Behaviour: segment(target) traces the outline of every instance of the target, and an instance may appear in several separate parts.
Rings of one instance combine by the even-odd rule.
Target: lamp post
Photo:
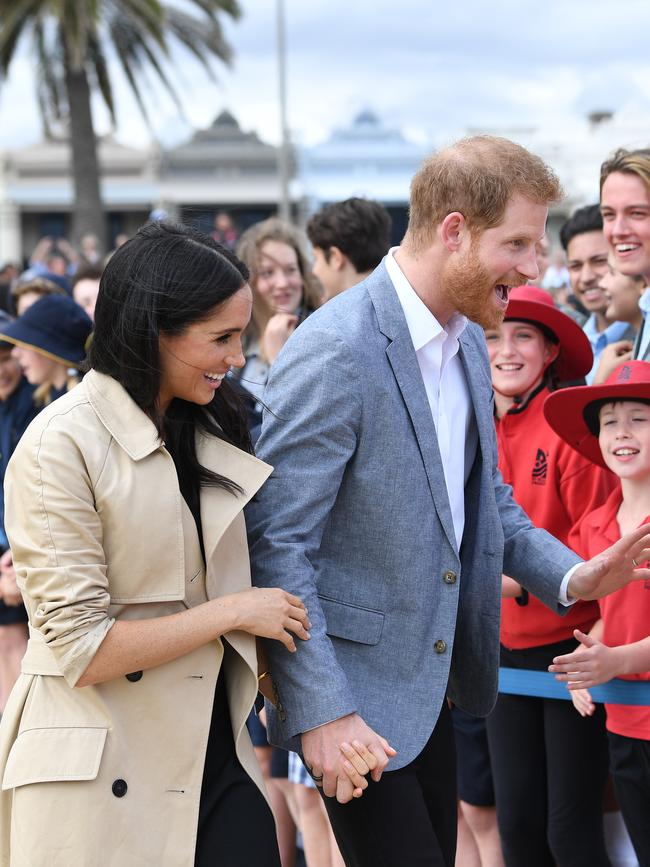
[[[284,0],[276,0],[277,24],[278,78],[281,136],[281,140],[278,152],[278,168],[280,187],[280,192],[278,204],[278,212],[281,219],[289,221],[291,216],[290,211],[289,186],[290,162],[289,135],[287,120],[286,75],[286,49]]]

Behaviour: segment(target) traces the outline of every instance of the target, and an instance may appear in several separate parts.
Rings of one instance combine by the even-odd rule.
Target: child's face
[[[515,320],[506,320],[498,328],[486,329],[485,334],[490,361],[493,386],[496,391],[509,397],[518,396],[524,397],[538,385],[542,378],[544,370],[557,354],[557,348],[548,343],[541,331],[533,325]]]
[[[605,464],[621,479],[637,480],[650,477],[650,405],[629,400],[605,404],[599,411],[600,430],[599,435],[599,443]]]

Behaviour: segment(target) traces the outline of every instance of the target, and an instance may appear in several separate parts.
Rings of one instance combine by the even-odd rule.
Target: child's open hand
[[[570,693],[573,704],[577,711],[584,717],[593,715],[595,709],[595,705],[588,690],[586,689],[573,689]]]
[[[567,683],[568,690],[586,689],[606,682],[624,671],[617,654],[619,648],[609,647],[596,639],[576,629],[573,636],[580,642],[580,646],[572,653],[554,658],[553,664],[549,666],[549,671],[556,673],[556,680]]]

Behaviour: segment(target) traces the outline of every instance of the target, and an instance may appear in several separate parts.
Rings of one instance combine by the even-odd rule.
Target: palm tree
[[[37,95],[46,134],[50,133],[52,123],[69,118],[72,171],[75,197],[72,231],[73,242],[90,232],[105,240],[105,220],[101,203],[97,149],[91,109],[91,92],[99,91],[115,125],[116,115],[108,58],[116,57],[146,121],[149,117],[142,89],[144,72],[153,72],[180,107],[180,102],[170,76],[170,48],[173,43],[180,44],[214,77],[212,62],[215,58],[226,63],[230,62],[231,50],[224,37],[219,16],[225,13],[235,20],[241,14],[237,0],[184,0],[184,8],[157,0],[0,0],[0,74],[6,76],[22,38],[31,36],[37,68]]]

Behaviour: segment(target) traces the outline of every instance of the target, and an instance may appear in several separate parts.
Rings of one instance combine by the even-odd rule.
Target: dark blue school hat
[[[0,341],[32,349],[60,363],[78,367],[85,358],[87,342],[93,327],[92,321],[81,307],[68,296],[58,295],[51,295],[43,297],[30,306],[24,313],[13,322],[7,325],[0,323]]]

